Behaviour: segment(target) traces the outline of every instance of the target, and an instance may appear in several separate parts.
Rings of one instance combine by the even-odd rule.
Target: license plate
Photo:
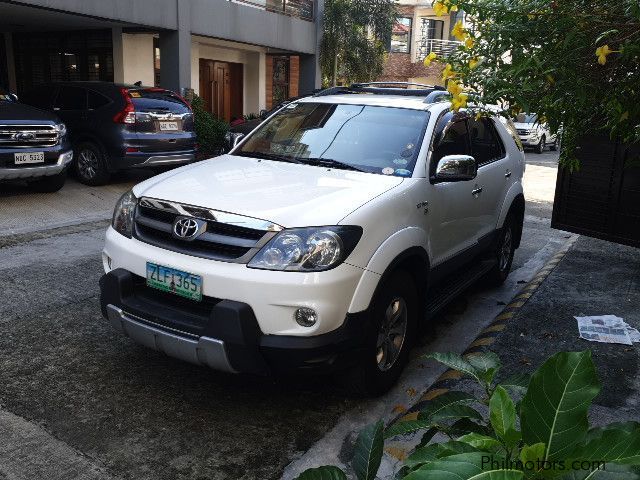
[[[159,123],[161,132],[162,131],[177,131],[178,129],[178,124],[177,122],[165,121],[160,121]]]
[[[44,152],[31,152],[27,153],[14,153],[14,160],[16,165],[23,164],[44,163],[45,159],[44,156]]]
[[[202,277],[172,268],[147,262],[146,269],[147,285],[153,288],[194,300],[199,301],[202,299]]]

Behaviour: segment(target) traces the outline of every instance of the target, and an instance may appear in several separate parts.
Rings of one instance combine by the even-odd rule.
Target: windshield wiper
[[[256,158],[293,163],[302,163],[294,157],[289,156],[285,155],[281,155],[273,153],[265,152],[252,151],[248,152],[242,151],[233,153],[235,155]]]
[[[317,166],[322,166],[333,167],[341,169],[363,172],[368,172],[365,170],[360,168],[353,165],[335,160],[333,159],[308,157],[310,158],[298,158],[297,160],[301,163]]]

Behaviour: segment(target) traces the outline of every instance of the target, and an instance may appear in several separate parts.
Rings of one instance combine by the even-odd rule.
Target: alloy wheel
[[[499,265],[500,271],[505,271],[508,266],[511,257],[512,245],[512,228],[507,228],[504,235],[502,244],[500,249],[499,258]]]
[[[393,367],[400,355],[406,336],[408,323],[407,308],[405,300],[400,297],[394,297],[386,309],[385,314],[378,333],[376,355],[376,361],[379,370],[386,371]]]
[[[99,161],[97,156],[93,150],[87,149],[83,149],[79,154],[77,163],[79,174],[80,172],[81,176],[87,179],[91,179],[95,177],[99,166]]]

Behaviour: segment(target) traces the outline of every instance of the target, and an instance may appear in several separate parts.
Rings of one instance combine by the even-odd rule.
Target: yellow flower
[[[437,1],[433,3],[433,8],[437,16],[441,16],[446,15],[449,11],[448,7],[441,1]]]
[[[434,52],[430,52],[425,58],[423,62],[424,64],[424,66],[428,67],[433,61],[437,59],[437,54]]]
[[[444,81],[455,76],[455,73],[453,72],[451,64],[446,64],[446,65],[442,72],[442,80]]]
[[[478,121],[483,117],[483,113],[481,112],[477,112],[475,116],[475,120]]]
[[[455,81],[454,80],[450,80],[447,85],[447,91],[454,97],[456,97],[462,93],[463,89],[461,85]]]
[[[462,108],[466,108],[467,104],[468,95],[463,93],[459,94],[461,95],[455,96],[452,100],[452,104],[451,108],[452,110],[457,112],[458,111]]]
[[[459,9],[457,5],[452,5],[449,9],[450,12],[457,12]]]
[[[476,57],[470,59],[468,64],[470,69],[475,69],[479,62],[479,59]]]
[[[467,34],[466,30],[464,28],[461,20],[458,20],[455,24],[451,32],[454,37],[460,41],[464,41],[468,35]]]
[[[552,75],[548,74],[546,77],[549,84],[553,85],[554,83],[555,85],[555,79]]]
[[[629,113],[630,112],[626,111],[621,115],[620,119],[620,123],[621,122],[625,121],[629,119]]]
[[[607,56],[614,52],[614,51],[610,49],[608,45],[603,45],[605,46],[599,47],[597,48],[595,54],[598,58],[598,63],[601,65],[605,65],[607,61]]]
[[[471,49],[474,47],[475,41],[472,37],[468,37],[465,41],[465,46],[467,49]]]

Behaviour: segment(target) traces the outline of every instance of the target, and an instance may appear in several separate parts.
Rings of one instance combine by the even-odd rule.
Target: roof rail
[[[411,86],[417,86],[422,87],[425,89],[444,89],[443,87],[432,85],[419,83],[407,82],[385,81],[378,81],[374,82],[365,82],[352,84],[352,87],[382,86],[383,85],[396,85],[408,87]]]
[[[425,98],[424,103],[434,103],[448,100],[449,94],[445,88],[441,86],[406,82],[368,82],[366,83],[356,83],[349,86],[340,86],[330,87],[323,90],[319,91],[313,95],[315,97],[344,94],[368,94],[391,95],[421,97]],[[399,85],[402,87],[387,87],[384,85]],[[409,86],[418,86],[423,88],[405,88]]]

